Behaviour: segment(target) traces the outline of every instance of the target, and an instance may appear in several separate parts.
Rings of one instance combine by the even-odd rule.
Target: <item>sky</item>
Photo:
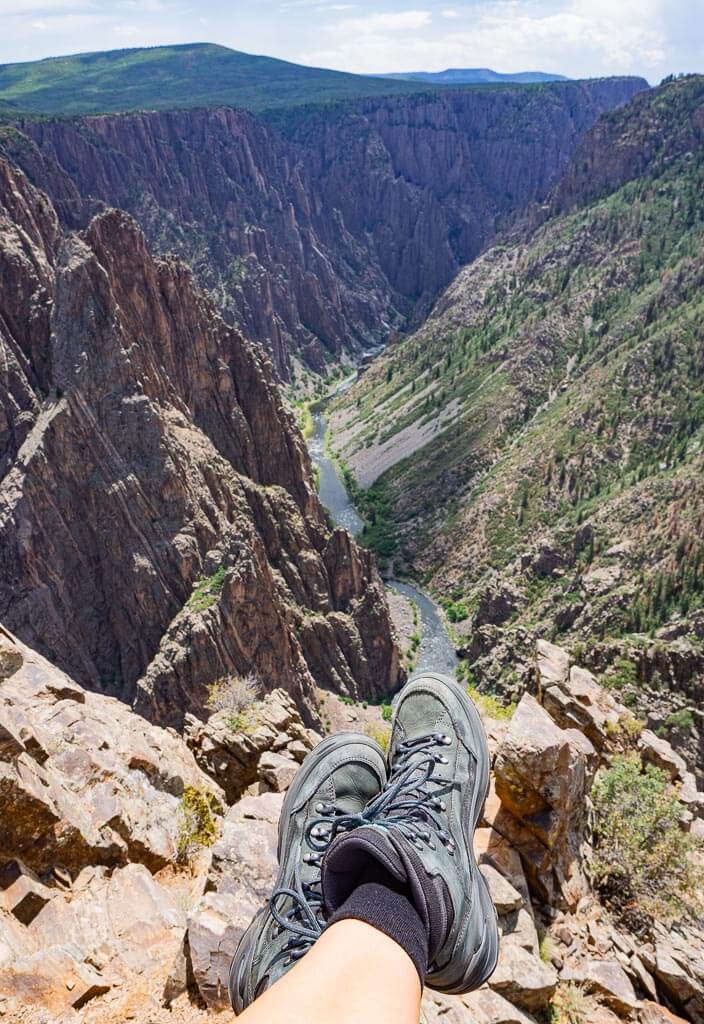
[[[669,73],[704,71],[704,0],[405,0],[142,0],[0,0],[0,63],[80,52],[138,46],[206,41],[315,66],[362,73],[444,69],[450,67],[489,67],[499,71],[541,70],[579,77],[638,73],[654,84]]]

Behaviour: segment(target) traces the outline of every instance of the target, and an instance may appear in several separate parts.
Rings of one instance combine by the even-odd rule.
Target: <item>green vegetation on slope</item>
[[[353,472],[371,464],[391,441],[407,455],[376,478],[372,492],[387,514],[386,528],[419,574],[447,597],[476,611],[489,585],[516,591],[500,602],[489,603],[477,622],[501,622],[600,639],[655,631],[673,618],[704,609],[704,263],[704,151],[702,126],[704,79],[694,76],[666,86],[609,118],[626,139],[648,137],[658,158],[643,169],[640,151],[634,159],[638,175],[605,197],[550,220],[525,240],[494,248],[465,270],[447,291],[434,315],[418,333],[395,346],[339,404],[353,406],[360,425],[341,453]],[[677,147],[668,147],[668,135],[677,134]]]
[[[412,82],[394,81],[302,66],[272,58],[247,54],[213,44],[194,44],[80,54],[24,63],[0,65],[0,100],[31,113],[64,114],[106,113],[143,109],[167,109],[225,105],[243,107],[254,111],[373,96],[406,94],[433,87]]]

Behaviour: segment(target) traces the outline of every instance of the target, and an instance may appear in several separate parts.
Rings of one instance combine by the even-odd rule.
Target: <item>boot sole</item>
[[[426,979],[426,987],[448,994],[462,994],[479,988],[492,974],[498,961],[499,945],[498,917],[485,880],[479,869],[474,852],[472,839],[484,809],[490,785],[490,756],[484,726],[476,706],[462,687],[453,679],[440,673],[422,672],[415,678],[436,680],[446,686],[454,693],[467,714],[476,751],[478,783],[475,787],[471,812],[471,833],[467,843],[472,874],[472,907],[480,907],[484,923],[484,933],[481,944],[471,957],[460,977],[449,982],[434,982],[431,974]],[[413,677],[406,685],[414,683]]]
[[[385,763],[384,753],[376,742],[363,734],[346,731],[328,736],[311,751],[294,778],[283,802],[278,827],[277,858],[280,868],[273,889],[280,887],[283,881],[282,854],[289,840],[291,816],[291,811],[302,790],[321,763],[327,759],[334,750],[350,745],[368,747]],[[230,1001],[236,1015],[241,1014],[249,1003],[245,1003],[244,992],[245,981],[251,971],[253,956],[259,932],[259,921],[262,914],[266,912],[266,905],[259,910],[241,938],[231,964],[228,983]]]

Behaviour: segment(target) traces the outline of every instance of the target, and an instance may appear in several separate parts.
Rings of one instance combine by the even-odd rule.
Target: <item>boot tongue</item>
[[[430,962],[443,944],[449,925],[445,884],[440,878],[428,875],[412,843],[395,830],[386,830],[382,825],[361,826],[348,834],[339,836],[328,849],[322,864],[322,887],[326,915],[330,915],[344,903],[374,865],[386,871],[397,881],[407,885],[409,895],[425,925],[429,938]]]

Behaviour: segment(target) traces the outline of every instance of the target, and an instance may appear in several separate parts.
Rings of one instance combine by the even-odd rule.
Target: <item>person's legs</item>
[[[421,986],[416,966],[403,948],[385,934],[363,921],[349,919],[339,921],[326,929],[307,955],[292,967],[287,974],[255,1000],[239,1017],[243,1024],[374,1024],[417,1024],[420,1012]]]

